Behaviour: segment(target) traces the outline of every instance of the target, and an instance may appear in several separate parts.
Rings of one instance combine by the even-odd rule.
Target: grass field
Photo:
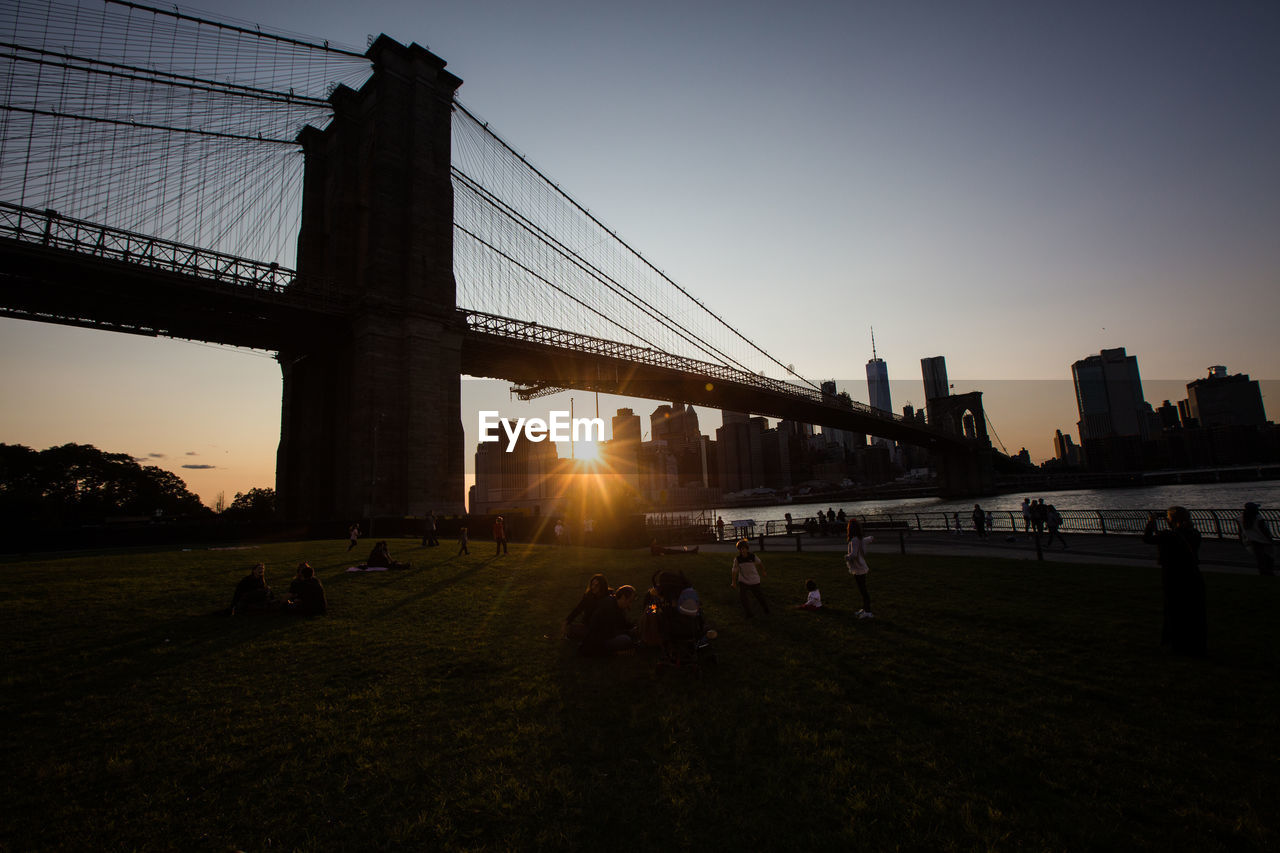
[[[838,554],[764,554],[772,617],[745,622],[728,585],[729,555],[654,558],[634,552],[516,547],[498,560],[478,541],[469,557],[392,540],[392,554],[416,563],[412,571],[349,575],[345,541],[272,544],[244,550],[123,553],[0,562],[4,779],[0,847],[6,850],[345,850],[418,849],[776,850],[851,849],[1241,850],[1280,847],[1277,817],[1280,586],[1259,576],[1208,574],[1211,654],[1206,660],[1170,658],[1158,650],[1160,600],[1157,570],[873,554],[870,582],[878,619],[858,621],[855,589]],[[657,564],[686,569],[719,631],[715,668],[658,672],[651,653],[590,661],[558,637],[560,623],[595,570],[643,590]],[[235,583],[254,561],[267,562],[269,583],[283,591],[298,560],[309,559],[327,588],[328,617],[222,616]],[[834,612],[815,615],[785,608],[803,600],[806,577],[815,577]]]

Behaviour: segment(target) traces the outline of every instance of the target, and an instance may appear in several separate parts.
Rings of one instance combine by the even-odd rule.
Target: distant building
[[[1156,414],[1160,421],[1161,430],[1176,429],[1182,427],[1182,419],[1180,413],[1180,407],[1172,404],[1170,400],[1164,400],[1161,406],[1156,409]]]
[[[1078,429],[1082,444],[1091,440],[1119,436],[1145,436],[1149,433],[1154,416],[1144,398],[1136,357],[1127,355],[1125,348],[1103,349],[1100,354],[1077,361],[1072,366],[1079,416]]]
[[[1210,368],[1207,378],[1195,380],[1187,385],[1189,412],[1201,427],[1208,428],[1222,426],[1261,426],[1267,422],[1259,382],[1250,379],[1247,374],[1228,375],[1225,366],[1218,365]]]
[[[1053,442],[1055,459],[1071,467],[1078,467],[1081,463],[1081,448],[1073,442],[1072,436],[1064,433],[1060,430],[1056,430]]]
[[[866,363],[866,371],[869,393],[869,402],[872,408],[887,412],[893,412],[886,362],[878,357],[874,357]]]
[[[765,418],[752,418],[746,414],[726,411],[723,415],[723,426],[716,430],[717,458],[719,469],[719,483],[724,494],[763,486],[765,478],[764,445]]]
[[[925,391],[926,411],[930,400],[949,396],[949,386],[945,360],[943,356],[921,358],[922,377]]]

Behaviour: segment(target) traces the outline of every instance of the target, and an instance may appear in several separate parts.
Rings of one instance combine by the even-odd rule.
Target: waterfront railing
[[[1063,533],[1134,536],[1142,533],[1152,512],[1163,519],[1164,508],[1147,509],[1072,509],[1058,510],[1062,520],[1059,530]],[[901,511],[850,515],[872,529],[891,529],[911,531],[955,533],[958,526],[961,533],[973,534],[974,528],[971,513],[931,511]],[[821,523],[814,518],[795,518],[789,523],[784,519],[753,519],[745,509],[742,517],[726,523],[723,538],[795,535],[844,536],[845,521]],[[1193,523],[1202,536],[1220,539],[1238,538],[1240,509],[1190,509]],[[680,530],[683,535],[705,540],[716,540],[717,528],[707,523],[705,514],[681,520],[668,515],[662,524],[649,524],[652,532]],[[1020,511],[1001,510],[990,512],[988,531],[995,535],[1021,534],[1030,530]],[[1280,532],[1280,510],[1264,510],[1260,513],[1274,533]]]

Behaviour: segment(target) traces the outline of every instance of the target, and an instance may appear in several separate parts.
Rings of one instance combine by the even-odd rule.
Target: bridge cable
[[[559,255],[635,307],[645,312],[653,319],[661,318],[660,322],[679,337],[705,353],[717,356],[751,374],[750,368],[708,342],[702,340],[695,334],[592,264],[493,194],[457,167],[452,167],[452,171],[466,184],[468,189],[528,232],[545,245],[552,247]],[[627,329],[629,333],[643,340],[637,332]]]
[[[820,391],[820,386],[800,375],[774,357],[732,326],[726,323],[699,300],[670,278],[650,262],[640,253],[611,231],[593,215],[564,191],[511,146],[455,98],[453,103],[463,113],[565,199],[576,209],[598,227],[610,234],[624,247],[645,265],[719,323],[787,373]],[[120,0],[107,0],[112,3]]]

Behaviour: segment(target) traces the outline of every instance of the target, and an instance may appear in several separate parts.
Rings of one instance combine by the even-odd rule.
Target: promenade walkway
[[[1006,534],[980,538],[969,530],[960,535],[928,531],[908,533],[904,538],[907,555],[942,555],[984,557],[1037,561],[1033,537],[1021,534],[1010,537]],[[1057,542],[1052,549],[1042,548],[1044,564],[1085,563],[1156,567],[1156,547],[1142,543],[1141,537],[1126,535],[1066,534],[1068,546],[1065,550]],[[1201,570],[1252,574],[1256,573],[1252,556],[1234,539],[1218,539],[1206,537],[1201,546]],[[803,551],[845,552],[844,537],[810,537],[806,535],[800,540]],[[899,533],[887,532],[869,547],[870,554],[900,552]],[[795,536],[766,537],[765,553],[795,553]],[[701,545],[700,551],[732,553],[735,549],[730,541]],[[753,550],[759,550],[759,539],[751,539]]]

